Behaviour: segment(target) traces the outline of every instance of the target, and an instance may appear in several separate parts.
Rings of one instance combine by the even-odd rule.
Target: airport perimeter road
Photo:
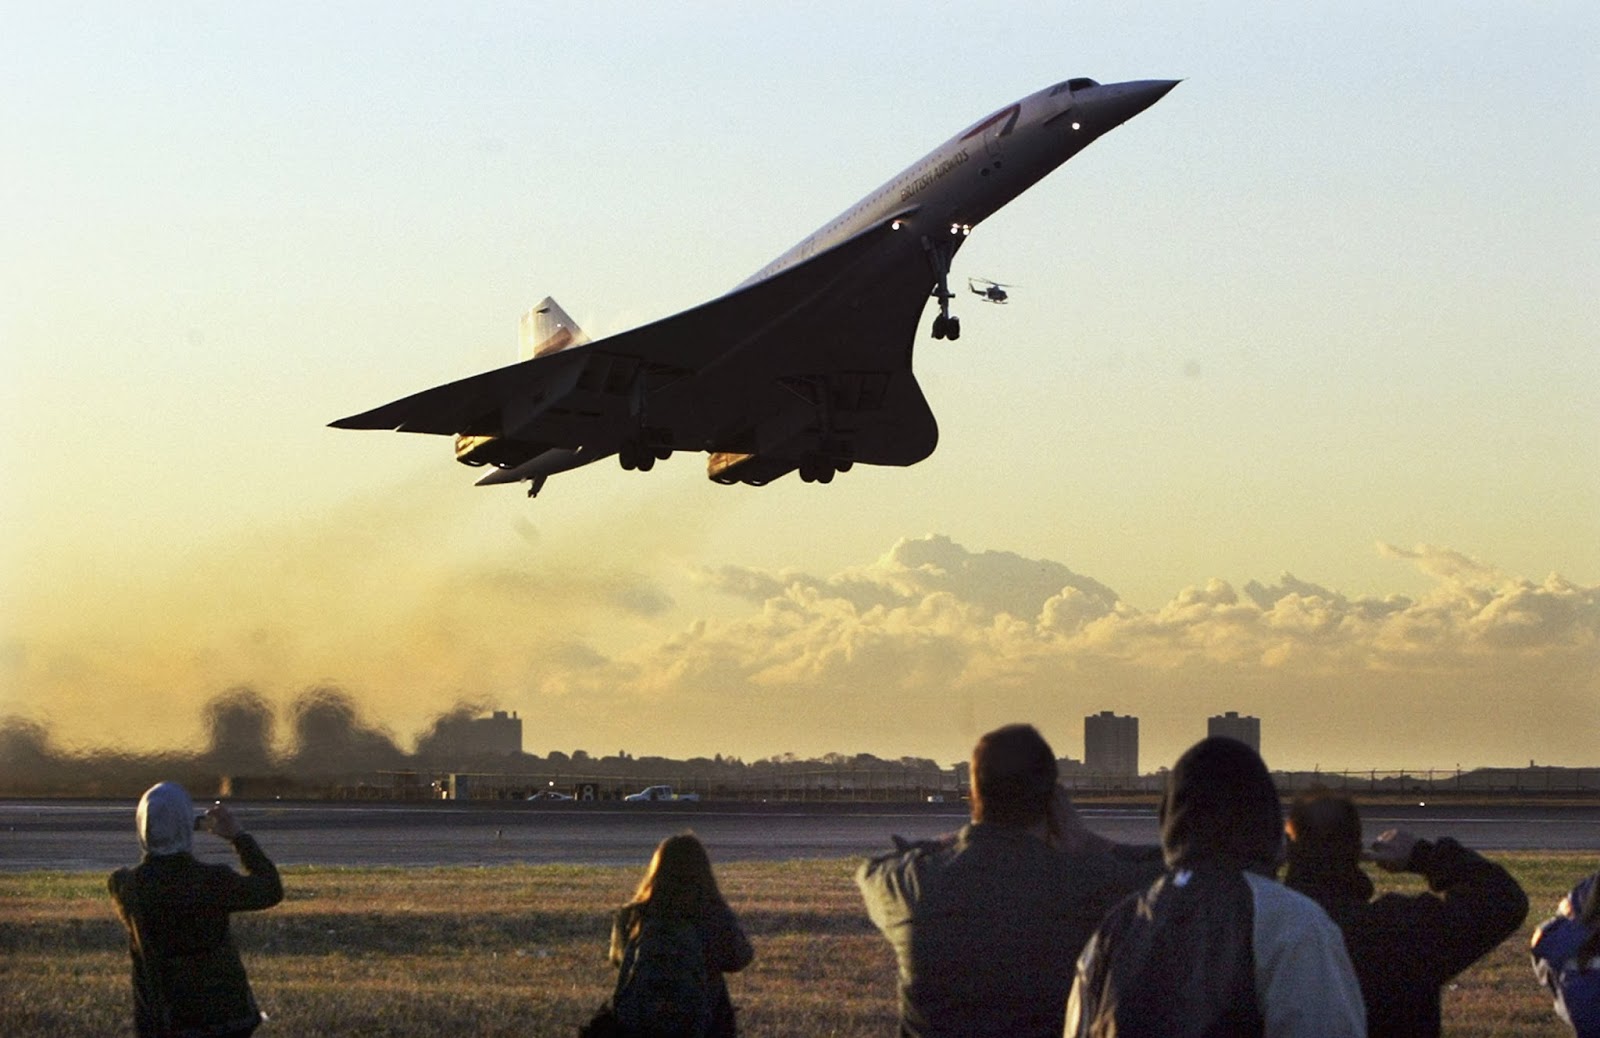
[[[366,866],[482,865],[525,863],[641,866],[662,837],[692,828],[706,843],[715,861],[845,858],[888,851],[891,833],[911,839],[932,837],[956,829],[966,820],[960,805],[525,804],[514,802],[387,804],[249,802],[234,803],[235,812],[279,865]],[[0,801],[0,871],[108,871],[139,858],[132,801]],[[1600,805],[1517,805],[1410,804],[1368,806],[1363,812],[1368,839],[1387,828],[1405,828],[1428,838],[1450,835],[1481,850],[1564,850],[1600,854]],[[1153,843],[1159,839],[1155,809],[1147,805],[1082,807],[1081,812],[1092,829],[1120,842]],[[233,861],[232,850],[210,834],[198,833],[194,849],[204,860]]]

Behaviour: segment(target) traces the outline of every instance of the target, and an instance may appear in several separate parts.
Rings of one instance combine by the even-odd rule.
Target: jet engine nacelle
[[[545,443],[538,443],[496,435],[478,435],[460,434],[455,439],[455,453],[457,461],[468,466],[479,467],[488,464],[500,469],[513,469],[549,450],[552,445]]]
[[[771,458],[755,454],[727,452],[717,452],[709,455],[707,473],[711,480],[720,484],[729,485],[740,483],[756,486],[762,486],[794,470],[799,463],[791,459]]]

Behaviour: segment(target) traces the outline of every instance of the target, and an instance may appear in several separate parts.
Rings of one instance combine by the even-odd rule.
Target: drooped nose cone
[[[1157,102],[1178,84],[1179,80],[1143,80],[1104,85],[1095,89],[1093,98],[1081,98],[1080,103],[1085,110],[1085,114],[1099,132],[1103,132],[1121,124],[1139,114]]]

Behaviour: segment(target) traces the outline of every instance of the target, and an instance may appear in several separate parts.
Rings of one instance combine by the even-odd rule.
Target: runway
[[[915,840],[953,831],[966,821],[962,805],[619,804],[489,802],[396,804],[242,801],[231,806],[277,864],[329,866],[480,866],[514,864],[641,865],[662,837],[690,828],[700,836],[717,862],[861,857],[888,851],[891,833]],[[108,871],[139,859],[132,801],[0,801],[0,871]],[[1410,804],[1366,806],[1362,819],[1369,839],[1388,828],[1404,828],[1428,839],[1449,835],[1478,850],[1582,851],[1600,857],[1600,804]],[[1160,836],[1152,805],[1086,805],[1079,809],[1090,828],[1121,843],[1156,843]],[[234,861],[232,849],[208,833],[195,836],[196,855],[210,861]]]

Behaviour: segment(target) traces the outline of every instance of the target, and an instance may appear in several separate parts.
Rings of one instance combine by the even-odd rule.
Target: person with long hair
[[[610,941],[610,961],[624,973],[618,980],[624,981],[640,949],[647,924],[662,923],[669,925],[686,923],[698,939],[709,995],[709,1023],[702,1033],[713,1038],[730,1038],[736,1034],[735,1014],[723,974],[741,970],[753,960],[754,950],[720,891],[704,846],[691,831],[668,837],[658,845],[632,899],[616,911]]]

